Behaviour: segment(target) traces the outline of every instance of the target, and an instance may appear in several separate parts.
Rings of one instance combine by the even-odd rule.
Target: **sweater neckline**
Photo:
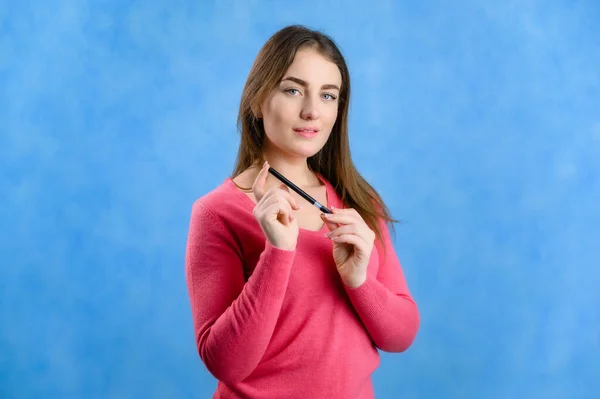
[[[226,179],[227,186],[232,189],[235,193],[246,205],[246,206],[250,213],[255,208],[256,204],[247,194],[241,191],[233,181],[233,180],[229,175]],[[326,191],[326,203],[321,205],[331,209],[332,201],[334,197],[332,193],[332,187],[326,179],[322,175],[317,172],[314,172],[318,179],[325,185]],[[312,230],[299,227],[299,232],[307,234],[321,234],[328,230],[328,229],[324,221],[322,225],[319,230]]]

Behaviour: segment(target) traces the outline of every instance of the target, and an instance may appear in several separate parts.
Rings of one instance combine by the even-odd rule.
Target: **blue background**
[[[239,140],[235,122],[242,88],[256,53],[269,36],[286,24],[299,23],[331,33],[348,59],[353,87],[350,122],[353,157],[360,172],[379,190],[395,216],[405,222],[397,227],[395,245],[423,321],[415,344],[405,354],[382,354],[382,365],[373,376],[377,398],[591,398],[600,391],[600,4],[595,1],[356,2],[192,1],[22,1],[0,2],[0,253],[0,398],[208,398],[217,384],[196,355],[184,270],[184,253],[192,201],[219,185],[232,170]]]

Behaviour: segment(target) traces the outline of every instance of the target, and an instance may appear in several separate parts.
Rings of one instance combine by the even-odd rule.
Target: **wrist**
[[[342,279],[343,283],[349,288],[354,289],[358,288],[365,283],[367,279],[367,275],[363,275],[361,276],[354,276],[350,278]]]
[[[284,244],[274,243],[268,240],[266,241],[273,247],[279,250],[288,251],[293,251],[296,249],[296,245],[288,245]]]

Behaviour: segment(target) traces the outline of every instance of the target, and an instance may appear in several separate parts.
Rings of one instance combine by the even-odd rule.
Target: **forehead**
[[[309,48],[299,49],[296,54],[294,60],[284,75],[284,77],[293,76],[304,80],[310,85],[335,84],[341,87],[342,79],[341,74],[336,64],[330,61],[315,50]]]

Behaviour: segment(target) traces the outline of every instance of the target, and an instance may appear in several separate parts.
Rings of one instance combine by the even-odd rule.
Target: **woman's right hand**
[[[278,187],[275,187],[266,192],[264,188],[268,174],[269,165],[266,161],[254,182],[252,189],[257,202],[253,211],[253,215],[259,223],[268,241],[275,247],[285,250],[294,250],[296,246],[299,230],[298,223],[291,211],[300,209],[299,205],[291,195],[288,187],[282,184]]]

